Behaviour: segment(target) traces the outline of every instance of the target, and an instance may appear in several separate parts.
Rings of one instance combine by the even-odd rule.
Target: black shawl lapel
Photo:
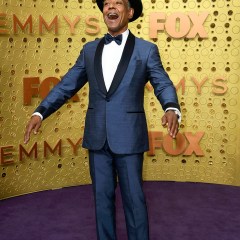
[[[129,31],[129,35],[124,48],[122,56],[120,61],[113,79],[112,83],[108,92],[107,93],[108,98],[116,91],[127,69],[130,59],[132,55],[135,43],[135,38],[133,34]],[[106,90],[106,87],[105,88]]]
[[[106,96],[107,92],[107,91],[104,80],[103,76],[102,67],[102,53],[105,41],[104,38],[102,38],[99,43],[97,47],[94,59],[94,68],[95,74],[97,81],[98,86],[101,92]]]

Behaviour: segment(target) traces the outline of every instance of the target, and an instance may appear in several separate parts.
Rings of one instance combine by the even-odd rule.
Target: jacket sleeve
[[[179,105],[175,87],[174,86],[168,75],[164,69],[163,65],[162,64],[157,46],[153,43],[149,53],[147,61],[147,70],[148,78],[154,89],[154,92],[157,98],[160,102],[164,111],[168,108],[176,108],[180,111],[180,107]]]
[[[66,74],[58,84],[51,90],[47,96],[40,104],[36,109],[34,112],[37,112],[41,114],[43,118],[43,120],[60,108],[64,103],[78,92],[86,83],[88,81],[86,71],[84,56],[84,48],[83,48],[75,64]]]

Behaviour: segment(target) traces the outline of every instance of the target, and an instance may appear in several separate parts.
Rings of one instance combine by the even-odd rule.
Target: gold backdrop
[[[171,140],[161,125],[162,110],[153,93],[151,85],[147,85],[145,91],[145,109],[147,114],[150,140],[150,151],[145,156],[143,176],[145,180],[164,181],[185,181],[240,185],[239,139],[240,97],[240,0],[143,0],[144,12],[140,18],[128,27],[138,37],[154,42],[158,45],[164,67],[176,86],[183,116],[179,134],[176,141]],[[73,65],[84,43],[101,37],[106,31],[101,14],[94,0],[2,0],[0,4],[0,44],[1,48],[0,81],[0,126],[0,199],[32,192],[90,183],[88,157],[87,151],[80,146],[84,128],[84,119],[87,107],[88,89],[87,85],[58,111],[44,121],[40,133],[32,137],[29,144],[24,145],[23,136],[27,122],[36,107],[47,93]]]

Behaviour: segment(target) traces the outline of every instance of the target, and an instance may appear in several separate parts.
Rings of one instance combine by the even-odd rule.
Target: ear
[[[128,19],[132,19],[132,18],[134,14],[134,9],[132,8],[129,9]]]

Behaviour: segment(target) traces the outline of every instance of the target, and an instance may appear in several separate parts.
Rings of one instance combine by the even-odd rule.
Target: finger
[[[27,144],[30,138],[28,134],[26,133],[25,132],[24,139],[24,144]]]
[[[41,125],[41,122],[39,122],[35,125],[34,130],[34,134],[37,134],[39,129]]]
[[[173,123],[173,119],[172,118],[168,118],[168,131],[172,137],[173,131],[173,125],[174,127]]]
[[[179,124],[177,120],[178,119],[173,119],[170,131],[170,135],[174,138],[175,138],[178,132]]]
[[[170,134],[171,137],[173,137],[175,128],[174,118],[170,116],[168,116],[167,119],[167,123],[168,129],[167,129],[169,134]]]
[[[167,121],[167,119],[165,115],[162,117],[162,126],[165,127],[166,127]]]
[[[28,124],[25,132],[24,138],[24,142],[25,144],[29,142],[30,138],[30,135],[33,127],[31,126],[33,125]]]
[[[178,131],[179,127],[178,123],[173,127],[172,132],[172,137],[175,138],[176,138]]]

